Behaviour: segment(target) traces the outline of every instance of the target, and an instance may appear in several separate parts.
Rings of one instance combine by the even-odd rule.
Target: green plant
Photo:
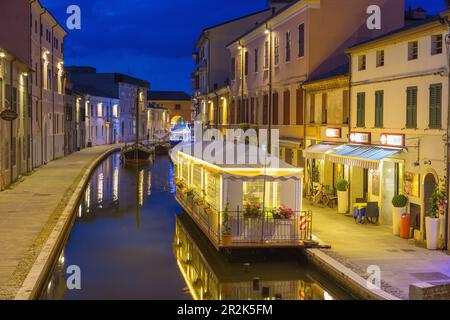
[[[348,190],[348,181],[344,179],[341,179],[337,181],[336,185],[336,189],[339,191],[344,192]]]
[[[259,218],[262,214],[262,210],[260,205],[248,203],[244,205],[244,218],[246,219],[255,218]]]
[[[392,200],[392,205],[396,208],[402,208],[406,206],[408,201],[408,199],[405,195],[401,194],[397,195],[395,195]]]
[[[179,181],[175,181],[177,182],[175,183],[177,188],[183,189],[186,185],[184,181],[182,180],[177,180]]]
[[[295,212],[291,209],[284,206],[279,207],[281,208],[275,208],[271,210],[273,218],[275,219],[282,220],[290,220],[295,216]]]
[[[439,218],[440,215],[444,216],[447,203],[447,198],[445,192],[442,191],[441,192],[437,186],[429,199],[430,203],[430,216],[433,218]]]
[[[185,194],[190,197],[194,195],[194,189],[190,187],[185,190]]]
[[[229,216],[228,203],[224,209],[223,214],[223,235],[231,235],[232,233],[231,227],[229,224]]]

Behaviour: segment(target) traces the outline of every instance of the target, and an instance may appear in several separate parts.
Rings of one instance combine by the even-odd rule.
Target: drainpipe
[[[449,162],[450,158],[449,141],[450,117],[450,111],[447,109],[447,129],[445,135],[445,140],[447,147],[445,161],[446,168],[445,191],[448,197],[450,183],[449,185]],[[447,66],[448,86],[447,90],[448,96],[448,103],[447,108],[450,108],[450,22],[448,16],[442,21],[447,25],[449,33],[446,37],[447,53]],[[444,241],[444,249],[448,249],[449,234],[449,206],[447,202],[446,207]]]
[[[52,58],[52,70],[51,68],[52,76],[51,90],[52,94],[52,119],[53,125],[52,123],[53,133],[53,137],[52,141],[53,145],[52,149],[53,153],[53,159],[51,160],[55,160],[56,156],[55,147],[55,140],[56,136],[55,125],[55,93],[54,89],[55,85],[54,68],[54,28],[58,25],[56,24],[51,28],[52,32],[52,37],[51,42],[52,52],[51,50]]]
[[[41,26],[42,26],[42,16],[46,13],[46,9],[40,14],[39,21],[40,21],[39,28],[39,37],[40,49],[39,64],[41,72],[40,73],[40,103],[41,107],[40,114],[40,120],[41,142],[41,165],[44,164],[44,134],[45,134],[43,130],[44,125],[43,120],[43,66],[42,68],[43,64],[42,58],[43,60],[42,40],[42,36],[43,36],[42,32],[43,30]]]
[[[15,120],[11,121],[10,122],[10,162],[10,184],[12,184],[13,180],[13,166],[12,161],[13,141],[13,124]],[[14,63],[16,60],[16,58],[13,58],[10,62],[10,110],[12,110],[13,106],[13,90],[14,86],[13,81],[13,67]],[[17,155],[17,152],[16,147],[13,148]],[[17,162],[17,157],[15,154],[16,164]]]
[[[272,51],[273,43],[272,30],[268,28],[270,27],[266,24],[266,28],[269,32],[269,48],[268,52],[269,58],[269,92],[268,96],[269,112],[268,118],[269,122],[268,143],[268,150],[267,150],[271,155],[272,151],[272,148],[271,150],[272,144],[271,134],[272,126],[272,121],[273,121],[272,117],[273,109],[272,111],[273,105],[273,100],[272,93],[273,89],[272,80],[273,76],[272,71],[273,73],[273,68]]]
[[[352,113],[351,111],[352,109],[351,105],[352,101],[352,58],[351,54],[348,54],[349,62],[349,72],[348,101],[348,122],[347,126],[348,130],[348,134],[350,134],[351,127]],[[350,173],[350,167],[349,170],[348,174],[349,176],[347,197],[348,195],[348,203],[352,202],[351,201],[351,193],[350,191],[351,187],[350,182],[351,178]],[[345,170],[344,173],[345,175]]]
[[[241,121],[240,121],[242,124],[242,110],[244,110],[244,116],[245,114],[245,110],[244,95],[244,91],[245,85],[244,87],[245,77],[245,47],[241,44],[240,40],[239,43],[241,54],[241,90],[240,99],[241,101],[240,106],[241,106],[240,110],[240,114],[237,116],[239,117]]]

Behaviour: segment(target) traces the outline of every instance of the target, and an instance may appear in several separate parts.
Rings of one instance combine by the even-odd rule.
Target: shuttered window
[[[288,90],[284,92],[283,97],[283,106],[284,110],[283,123],[285,125],[290,125],[290,90],[289,92]]]
[[[326,124],[327,122],[327,102],[328,98],[327,93],[323,93],[322,96],[322,110],[321,115],[322,119],[322,124]]]
[[[268,105],[269,99],[267,94],[265,94],[263,98],[263,124],[266,125],[268,124],[268,110],[269,106]]]
[[[407,90],[407,108],[406,127],[409,128],[417,128],[417,87],[408,87]]]
[[[348,90],[344,90],[343,93],[343,97],[342,95],[343,100],[342,104],[343,108],[343,119],[342,123],[344,124],[348,124],[349,118],[349,92]]]
[[[358,93],[357,96],[357,127],[365,127],[365,98],[366,94],[364,93]]]
[[[429,127],[435,129],[440,129],[441,127],[441,117],[442,95],[442,84],[435,84],[430,86],[430,109],[429,111],[430,115],[429,123]]]
[[[278,125],[278,93],[274,93],[273,95],[272,108],[272,124],[277,125]]]
[[[296,125],[303,125],[304,121],[304,108],[303,93],[303,89],[299,88],[301,89],[297,89],[296,94],[296,102],[297,106],[296,111]]]
[[[376,91],[375,94],[375,127],[378,128],[382,128],[383,126],[383,117],[384,97],[384,91]]]

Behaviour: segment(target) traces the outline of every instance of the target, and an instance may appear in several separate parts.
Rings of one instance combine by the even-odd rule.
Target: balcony
[[[249,213],[247,210],[231,212],[227,211],[219,212],[211,207],[202,197],[194,194],[187,194],[185,190],[177,187],[176,199],[189,215],[205,234],[217,249],[224,248],[280,247],[289,247],[306,246],[312,243],[312,213],[309,211],[292,212],[291,218],[282,219],[277,217],[273,210],[260,211],[257,213]]]

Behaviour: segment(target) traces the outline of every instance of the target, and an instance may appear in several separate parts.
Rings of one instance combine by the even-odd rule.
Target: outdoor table
[[[365,215],[366,210],[367,206],[367,203],[355,203],[353,206],[353,216],[356,221],[358,218],[358,223],[362,224],[363,222],[363,218]]]

